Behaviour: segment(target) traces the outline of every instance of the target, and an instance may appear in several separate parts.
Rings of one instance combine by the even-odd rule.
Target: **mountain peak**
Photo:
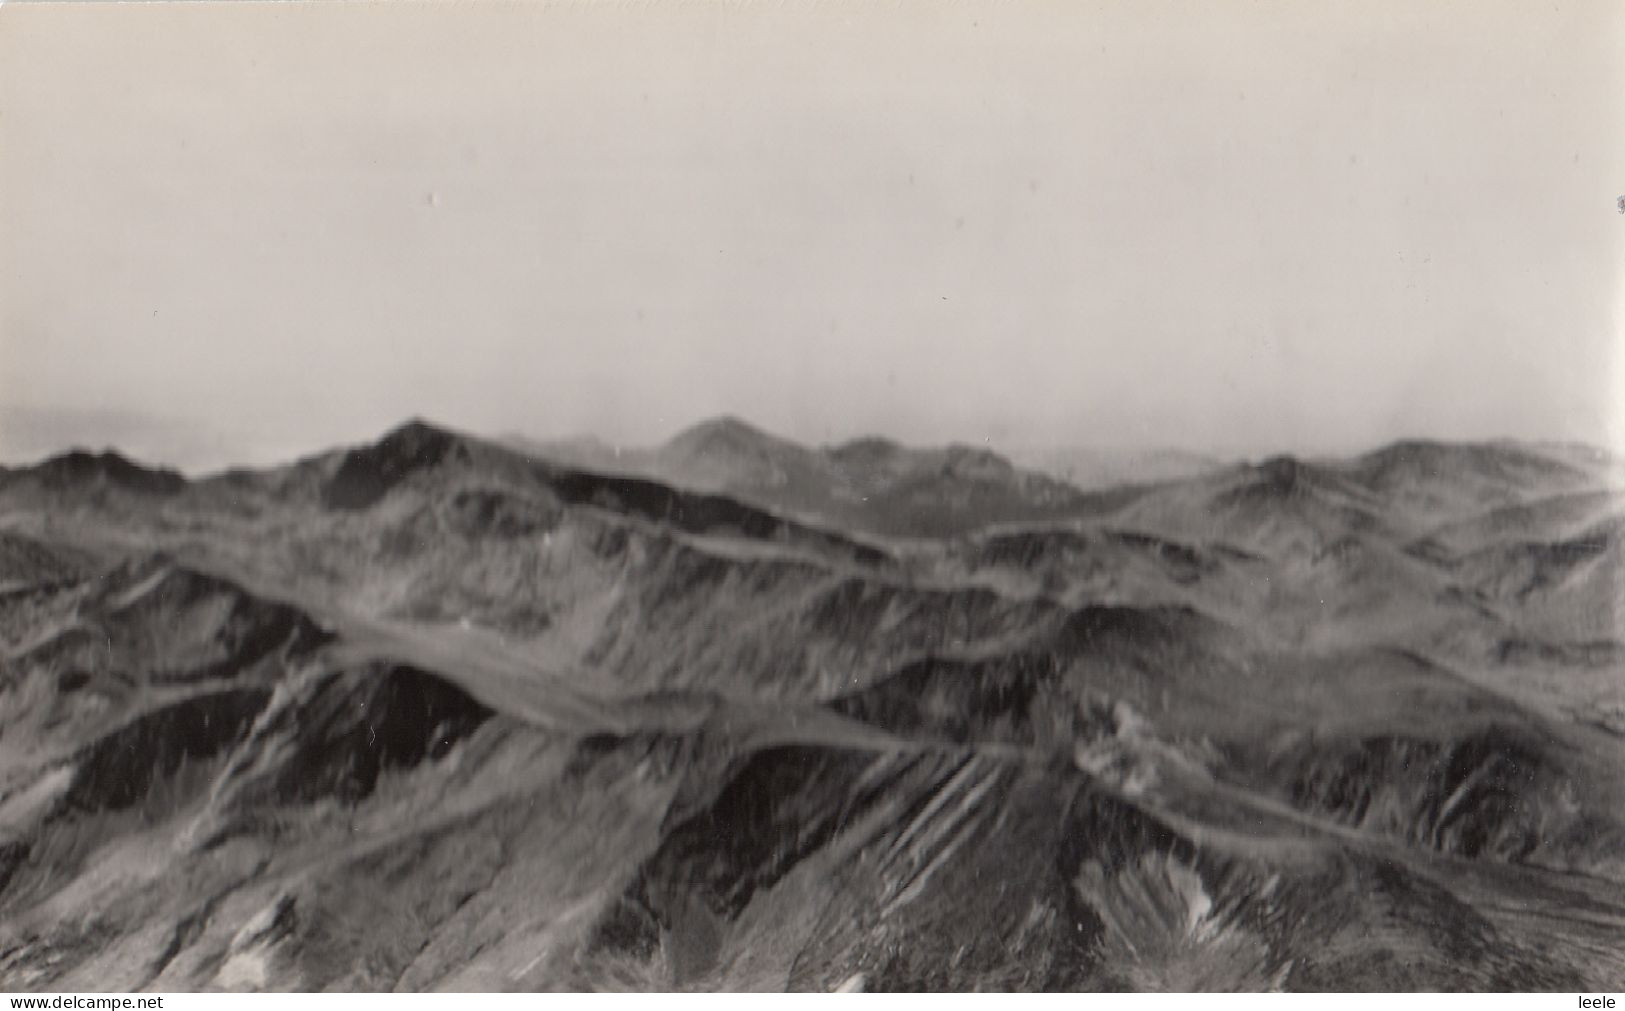
[[[754,444],[784,441],[769,434],[735,415],[725,414],[701,421],[682,431],[668,441],[668,445]]]
[[[1230,505],[1247,504],[1249,508],[1266,508],[1291,501],[1303,502],[1313,499],[1325,503],[1338,502],[1346,505],[1369,502],[1373,493],[1336,470],[1287,454],[1278,454],[1254,464],[1244,464],[1219,481],[1223,491],[1215,501]]]
[[[442,440],[455,440],[461,437],[451,429],[420,416],[413,416],[386,433],[379,439],[379,444],[409,442],[415,443]]]
[[[829,448],[825,451],[830,458],[841,464],[862,465],[872,465],[891,460],[906,452],[905,447],[893,440],[880,436],[862,436]]]
[[[82,449],[75,449],[46,460],[31,469],[46,485],[54,487],[77,486],[100,479],[125,489],[142,493],[163,495],[174,494],[186,486],[186,479],[176,471],[166,468],[149,468],[134,462],[116,451],[107,450],[97,453]]]
[[[659,452],[660,466],[666,473],[679,474],[699,487],[720,488],[778,488],[790,481],[790,472],[804,467],[811,452],[793,442],[769,434],[732,415],[723,415],[694,425],[665,444]]]
[[[414,418],[389,432],[377,442],[348,451],[324,491],[324,499],[331,508],[362,509],[373,504],[407,476],[459,457],[466,459],[470,454],[467,437],[418,418]]]
[[[986,447],[955,443],[949,445],[944,452],[945,461],[942,470],[943,474],[962,479],[978,481],[1007,481],[1016,477],[1016,468],[1007,458]]]
[[[1256,471],[1262,481],[1272,488],[1282,493],[1290,493],[1300,488],[1308,478],[1308,469],[1302,461],[1291,455],[1282,454],[1269,457],[1257,466]]]
[[[1352,469],[1362,481],[1375,487],[1384,488],[1418,482],[1471,482],[1513,488],[1529,485],[1543,487],[1569,484],[1584,477],[1584,471],[1572,462],[1526,444],[1506,441],[1455,443],[1416,439],[1408,439],[1395,442],[1357,458]]]

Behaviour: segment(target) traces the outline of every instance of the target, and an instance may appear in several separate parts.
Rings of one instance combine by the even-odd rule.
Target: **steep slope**
[[[62,545],[48,545],[37,539],[0,529],[0,593],[33,590],[75,580],[96,566],[97,560],[87,553]]]
[[[1395,862],[1386,844],[1328,830],[1262,806],[1242,806],[1222,828],[1207,811],[1199,830],[1176,798],[1128,797],[1077,767],[972,750],[869,754],[817,749],[774,749],[743,761],[714,797],[668,816],[669,834],[584,938],[585,955],[560,954],[539,968],[568,972],[576,984],[608,979],[638,987],[802,989],[1309,989],[1380,986],[1545,989],[1601,977],[1595,966],[1618,914],[1565,922],[1563,946],[1507,936],[1507,913],[1472,908],[1451,890],[1484,883],[1458,862],[1428,858]],[[1591,905],[1560,878],[1525,871],[1524,910]],[[1619,971],[1618,951],[1601,959],[1604,973]]]

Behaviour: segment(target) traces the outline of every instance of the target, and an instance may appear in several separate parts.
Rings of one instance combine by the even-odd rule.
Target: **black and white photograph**
[[[1625,9],[1615,1],[1005,0],[206,0],[0,3],[0,993],[21,997],[160,994],[618,992],[1540,993],[1555,1007],[1602,1007],[1625,983]]]

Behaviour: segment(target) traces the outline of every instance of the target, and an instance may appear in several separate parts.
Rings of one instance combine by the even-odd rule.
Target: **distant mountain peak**
[[[419,418],[413,418],[385,435],[378,442],[348,451],[324,491],[324,499],[331,508],[360,509],[372,505],[408,475],[436,466],[458,457],[466,459],[471,456],[469,438]]]
[[[898,442],[882,436],[863,436],[828,448],[825,453],[839,462],[860,463],[883,460],[897,455],[905,451],[904,447]]]
[[[166,468],[150,468],[134,462],[116,451],[107,450],[97,453],[82,449],[75,449],[45,460],[31,470],[47,485],[59,487],[75,486],[100,479],[125,489],[142,493],[166,495],[178,492],[186,486],[186,479],[176,471]]]
[[[1215,501],[1220,504],[1253,508],[1269,508],[1276,503],[1317,501],[1323,504],[1364,505],[1373,501],[1373,492],[1351,481],[1334,467],[1325,466],[1287,454],[1278,454],[1251,465],[1244,465],[1222,484],[1225,489]]]
[[[703,487],[724,488],[752,487],[759,488],[779,488],[791,480],[791,472],[805,467],[813,455],[811,451],[789,440],[772,435],[732,415],[724,415],[704,421],[685,430],[666,443],[658,452],[658,467],[663,472],[681,476]]]
[[[770,434],[734,415],[725,414],[699,422],[682,431],[668,441],[667,446],[698,446],[721,445],[738,446],[782,443],[786,441]]]
[[[1309,469],[1304,462],[1291,455],[1282,454],[1268,457],[1256,467],[1256,472],[1264,483],[1282,493],[1291,493],[1301,488],[1310,478]]]
[[[392,443],[399,444],[419,444],[434,441],[448,441],[463,438],[459,434],[447,427],[420,416],[413,416],[389,431],[379,439],[378,444]]]
[[[944,452],[943,474],[959,478],[981,481],[1005,481],[1016,477],[1016,467],[1005,457],[986,447],[956,443],[948,445]]]
[[[1354,463],[1355,470],[1364,481],[1378,487],[1419,480],[1446,481],[1474,480],[1496,484],[1519,484],[1533,475],[1548,481],[1569,482],[1583,477],[1584,471],[1574,463],[1527,444],[1507,441],[1454,443],[1419,439],[1397,441],[1359,457]]]

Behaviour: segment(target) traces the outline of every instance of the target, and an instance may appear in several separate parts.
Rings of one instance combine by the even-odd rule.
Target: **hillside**
[[[810,450],[724,418],[648,453],[487,441],[423,421],[288,465],[191,479],[112,454],[73,453],[0,473],[0,988],[12,990],[327,990],[677,989],[1594,990],[1625,975],[1625,484],[1604,457],[1569,446],[1404,442],[1347,460],[1270,459],[1089,494],[979,448],[912,449],[878,438]]]

